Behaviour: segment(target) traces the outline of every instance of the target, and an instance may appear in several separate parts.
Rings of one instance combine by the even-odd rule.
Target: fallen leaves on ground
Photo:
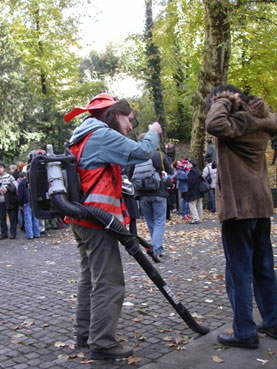
[[[222,363],[225,361],[219,357],[215,355],[212,356],[213,361],[218,363]]]
[[[127,359],[128,365],[131,365],[135,363],[141,362],[142,360],[141,358],[133,356],[129,356]]]

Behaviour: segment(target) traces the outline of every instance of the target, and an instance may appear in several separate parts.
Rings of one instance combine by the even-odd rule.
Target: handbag
[[[205,178],[201,176],[200,179],[198,187],[199,192],[204,194],[204,193],[208,192],[209,188],[210,190],[210,185],[207,180],[206,178],[205,180]]]

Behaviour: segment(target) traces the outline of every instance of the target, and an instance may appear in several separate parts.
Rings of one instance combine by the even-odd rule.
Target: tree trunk
[[[160,76],[161,71],[160,62],[160,58],[158,48],[154,45],[153,38],[153,32],[152,34],[153,26],[152,4],[152,0],[145,0],[146,10],[146,27],[145,31],[146,45],[146,53],[148,62],[149,74],[149,86],[152,90],[154,101],[154,107],[157,118],[162,126],[163,132],[163,136],[164,140],[162,145],[163,147],[167,138],[166,119],[165,119],[163,99],[162,88]]]
[[[198,162],[200,167],[203,166],[203,156],[205,140],[205,114],[204,116],[205,101],[211,90],[217,85],[226,84],[231,48],[229,13],[229,2],[220,0],[203,0],[205,11],[205,35],[203,61],[198,78],[198,84],[196,92],[193,98],[193,105],[194,109],[193,116],[193,122],[190,157]]]
[[[38,47],[40,56],[42,57],[43,55],[44,50],[43,49],[43,45],[41,41],[40,40],[40,36],[41,32],[40,27],[40,16],[39,9],[37,9],[36,14],[36,29],[38,37]],[[44,72],[41,67],[40,79],[41,77],[41,85],[42,93],[43,95],[47,95],[46,84],[46,76]]]

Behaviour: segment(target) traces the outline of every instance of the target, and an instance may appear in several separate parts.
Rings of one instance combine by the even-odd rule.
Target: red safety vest
[[[125,225],[130,223],[130,218],[128,214],[126,206],[122,198],[122,183],[120,167],[119,165],[112,164],[108,164],[108,169],[106,166],[94,169],[81,169],[79,166],[79,162],[86,143],[93,133],[93,131],[80,142],[75,144],[70,147],[70,151],[76,156],[77,162],[77,169],[80,176],[83,193],[86,194],[89,190],[93,183],[97,183],[85,200],[84,205],[93,206],[101,209],[115,216]],[[74,218],[69,218],[73,223],[92,228],[102,228],[102,227],[89,221],[83,220],[78,220]]]

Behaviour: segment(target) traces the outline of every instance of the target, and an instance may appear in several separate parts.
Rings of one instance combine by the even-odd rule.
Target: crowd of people
[[[29,202],[29,196],[27,178],[27,162],[19,162],[16,164],[11,164],[7,172],[5,162],[0,162],[0,216],[1,228],[0,241],[9,237],[11,239],[16,239],[17,231],[18,228],[25,233],[26,238],[29,239],[39,238],[41,235],[45,234],[47,229],[57,229],[65,227],[65,223],[61,217],[49,220],[40,220],[35,217]],[[7,216],[9,221],[7,224]]]

